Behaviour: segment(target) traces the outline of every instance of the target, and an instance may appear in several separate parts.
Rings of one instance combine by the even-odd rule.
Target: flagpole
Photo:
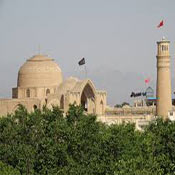
[[[87,78],[87,70],[85,62],[86,64],[85,59],[84,57],[78,62],[79,66],[84,65],[85,74],[85,78]]]
[[[87,71],[86,64],[84,64],[85,72],[85,78],[87,78]]]

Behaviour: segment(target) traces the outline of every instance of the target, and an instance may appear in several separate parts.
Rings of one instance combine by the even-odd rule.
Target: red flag
[[[158,28],[162,27],[164,24],[163,20],[162,20],[157,27]]]
[[[144,80],[146,84],[150,82],[150,78],[148,78]]]

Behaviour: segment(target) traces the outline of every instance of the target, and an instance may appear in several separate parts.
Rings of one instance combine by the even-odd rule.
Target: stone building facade
[[[35,55],[24,63],[19,70],[18,75],[17,83],[17,87],[12,89],[12,99],[0,99],[0,116],[5,115],[9,113],[13,113],[17,108],[21,104],[25,106],[29,112],[37,108],[42,109],[43,105],[47,106],[50,109],[53,105],[58,106],[66,113],[69,109],[69,105],[72,104],[82,105],[87,113],[91,113],[99,115],[104,115],[106,106],[106,97],[107,95],[105,91],[100,91],[96,89],[93,83],[90,79],[80,80],[76,78],[72,77],[68,78],[67,80],[63,81],[63,77],[62,72],[59,66],[55,63],[53,59],[43,55]]]

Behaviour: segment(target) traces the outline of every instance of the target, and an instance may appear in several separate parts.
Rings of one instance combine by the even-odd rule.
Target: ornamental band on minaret
[[[162,41],[158,41],[157,44],[157,90],[156,94],[157,98],[156,115],[159,116],[164,117],[162,118],[167,119],[168,115],[168,112],[172,110],[172,106],[171,91],[171,84],[170,65],[170,60],[169,47],[170,41],[169,41],[164,38],[163,37]]]

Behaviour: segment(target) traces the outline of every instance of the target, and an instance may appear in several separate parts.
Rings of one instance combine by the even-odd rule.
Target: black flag
[[[78,62],[79,66],[86,64],[85,63],[85,58],[83,58]]]

